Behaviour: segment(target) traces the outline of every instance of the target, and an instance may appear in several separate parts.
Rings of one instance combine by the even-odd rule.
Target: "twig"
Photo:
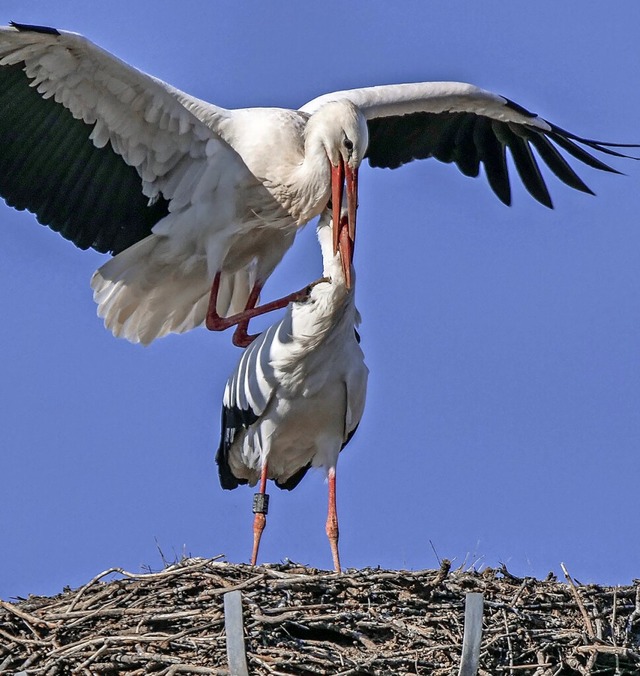
[[[38,646],[42,644],[42,639],[30,639],[20,636],[13,635],[1,629],[0,630],[0,636],[2,636],[8,640],[13,641],[25,645],[31,645]]]
[[[506,634],[505,633],[507,644],[508,649],[509,667],[511,672],[513,671],[514,663],[513,648],[509,630],[508,621],[506,611],[503,606],[502,612]]]
[[[617,600],[617,588],[618,587],[614,588],[613,597],[611,618],[610,622],[612,642],[614,646],[617,646],[616,631],[616,622]]]
[[[159,572],[155,573],[131,573],[119,567],[114,567],[106,570],[97,575],[80,589],[75,597],[67,609],[67,612],[71,612],[82,596],[86,591],[103,578],[111,574],[119,574],[127,578],[131,579],[152,580],[180,574],[178,564]],[[192,569],[199,568],[209,563],[209,560],[203,559],[192,565]]]
[[[208,667],[185,664],[175,664],[166,671],[166,676],[172,676],[177,673],[183,672],[197,674],[205,674],[217,676],[237,676],[225,669],[217,669]]]
[[[569,583],[574,596],[583,617],[588,634],[591,639],[595,638],[595,634],[592,623],[580,596],[577,590],[577,588],[573,580],[567,570],[564,563],[560,563],[561,567],[566,578]]]
[[[444,560],[439,571],[350,570],[341,576],[296,565],[252,567],[197,559],[184,560],[159,573],[118,575],[112,580],[97,580],[51,599],[33,598],[0,609],[0,676],[28,670],[29,676],[92,675],[114,673],[124,676],[203,674],[227,674],[222,594],[241,588],[244,601],[244,636],[250,651],[247,656],[251,676],[288,676],[302,674],[413,673],[432,676],[447,676],[458,671],[463,633],[459,601],[468,591],[484,592],[483,636],[477,674],[481,676],[505,675],[557,676],[563,671],[586,675],[589,669],[607,676],[627,674],[640,674],[640,586],[576,588],[567,582],[521,578],[486,569],[482,574],[448,570]],[[602,638],[585,641],[587,629],[584,612]],[[16,607],[25,617],[10,612]]]
[[[50,629],[55,627],[56,625],[41,618],[36,617],[22,610],[13,604],[0,600],[0,608],[4,609],[25,621],[33,633],[37,635],[37,633],[31,625],[39,625]]]

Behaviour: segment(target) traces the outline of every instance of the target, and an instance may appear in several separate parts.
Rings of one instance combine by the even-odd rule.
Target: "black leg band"
[[[255,513],[268,514],[269,495],[265,493],[258,493],[254,494],[253,503],[253,513],[257,514]]]

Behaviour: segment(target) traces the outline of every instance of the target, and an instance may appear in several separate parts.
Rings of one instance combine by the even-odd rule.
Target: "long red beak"
[[[333,234],[333,244],[334,254],[340,249],[343,269],[347,288],[351,288],[351,277],[350,273],[354,252],[356,225],[358,169],[353,169],[340,159],[338,166],[331,166],[331,173]],[[344,189],[345,177],[346,179],[347,213],[346,220],[341,218],[342,198]]]

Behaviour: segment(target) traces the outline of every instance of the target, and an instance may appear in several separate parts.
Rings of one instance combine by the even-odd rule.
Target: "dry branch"
[[[479,670],[480,675],[565,676],[581,675],[628,676],[640,674],[640,584],[626,587],[579,586],[566,574],[570,584],[515,577],[505,569],[476,572],[450,571],[446,561],[439,571],[359,570],[339,575],[293,565],[274,565],[255,568],[202,559],[187,559],[156,573],[137,574],[117,569],[105,571],[80,588],[51,598],[33,597],[15,604],[0,601],[0,675],[26,671],[29,676],[74,674],[116,676],[195,674],[228,675],[222,595],[231,590],[242,590],[245,636],[250,675],[301,676],[326,674],[350,676],[419,674],[441,676],[457,673],[461,659],[465,593],[481,592],[485,600]]]

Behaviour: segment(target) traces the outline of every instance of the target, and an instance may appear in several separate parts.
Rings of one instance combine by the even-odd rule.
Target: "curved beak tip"
[[[351,269],[352,265],[354,250],[354,244],[350,236],[348,218],[345,216],[341,216],[338,227],[339,251],[341,260],[341,264],[345,280],[346,289],[350,289],[352,285]]]

